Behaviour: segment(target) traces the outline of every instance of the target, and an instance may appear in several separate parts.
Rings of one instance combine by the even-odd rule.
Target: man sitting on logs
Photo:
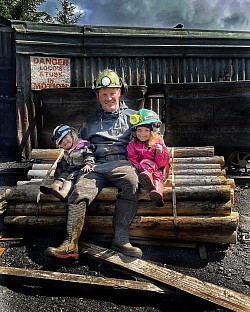
[[[95,145],[95,152],[96,164],[91,172],[86,174],[80,173],[73,190],[68,199],[68,203],[66,235],[62,244],[58,247],[48,247],[45,252],[47,256],[53,256],[59,258],[78,258],[78,243],[84,223],[86,208],[96,197],[99,192],[105,187],[112,186],[116,186],[118,191],[113,220],[114,236],[111,248],[126,255],[136,257],[142,257],[142,250],[131,245],[129,239],[129,234],[130,224],[136,212],[138,199],[138,179],[136,170],[127,159],[127,154],[126,147],[129,141],[131,132],[131,126],[129,122],[129,117],[136,112],[127,107],[124,102],[119,101],[121,94],[127,87],[113,70],[107,69],[99,73],[99,74],[94,84],[94,88],[100,107],[92,114],[86,118],[86,124],[80,128],[80,136],[84,139]]]

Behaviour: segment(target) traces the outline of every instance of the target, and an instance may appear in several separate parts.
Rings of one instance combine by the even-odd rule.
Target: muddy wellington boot
[[[144,189],[148,191],[151,191],[155,189],[155,187],[152,173],[148,172],[149,171],[144,171],[140,173],[138,177],[139,182],[143,188]]]
[[[163,191],[164,185],[163,187],[163,182],[159,180],[155,180],[154,182],[155,186],[155,190],[152,190],[150,193],[150,199],[155,202],[157,207],[162,207],[164,206],[163,197]]]
[[[45,194],[51,194],[62,201],[66,201],[69,195],[72,190],[73,186],[72,182],[64,179],[60,180],[54,180],[54,181],[51,185],[47,186],[42,186],[40,187],[40,191]]]
[[[142,252],[140,248],[132,246],[129,240],[129,236],[130,224],[134,216],[137,206],[137,202],[119,199],[117,201],[115,211],[113,219],[114,237],[111,248],[116,251],[120,252],[123,254],[128,256],[142,258]]]
[[[66,235],[64,240],[62,244],[58,247],[48,247],[45,251],[45,255],[63,259],[69,258],[78,259],[79,257],[78,248],[78,244],[79,238],[81,234],[84,223],[85,216],[86,210],[86,204],[87,203],[83,202],[78,204],[68,204],[68,215],[67,220]]]

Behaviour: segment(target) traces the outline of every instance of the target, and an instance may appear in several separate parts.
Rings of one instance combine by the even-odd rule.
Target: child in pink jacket
[[[141,109],[135,114],[130,117],[130,121],[134,126],[134,130],[132,138],[127,147],[128,159],[139,172],[139,181],[142,187],[150,193],[150,199],[156,203],[157,207],[161,207],[164,206],[163,197],[163,170],[165,169],[165,176],[168,177],[169,163],[169,156],[167,148],[158,130],[161,122],[157,114],[153,111],[145,109]]]

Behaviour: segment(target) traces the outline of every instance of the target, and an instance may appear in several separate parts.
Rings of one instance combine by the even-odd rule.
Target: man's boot
[[[140,173],[138,177],[139,181],[139,182],[144,189],[148,191],[151,191],[155,189],[155,187],[152,173],[151,173],[147,171],[144,171]]]
[[[69,195],[72,190],[73,186],[72,182],[64,179],[60,179],[62,180],[54,180],[54,182],[49,186],[40,186],[40,189],[42,193],[47,194],[53,194],[54,196],[62,201],[66,201]]]
[[[164,206],[163,197],[163,188],[164,190],[163,182],[159,180],[155,180],[154,182],[155,186],[155,190],[152,190],[150,193],[150,199],[155,202],[157,207],[162,207]]]
[[[45,252],[46,255],[64,259],[69,258],[79,259],[78,246],[79,238],[81,234],[84,223],[85,216],[86,210],[86,202],[82,202],[78,204],[69,204],[68,207],[67,225],[65,238],[62,244],[58,248],[52,247],[48,247]]]
[[[115,211],[113,218],[114,237],[111,248],[116,251],[120,252],[128,256],[142,258],[142,252],[140,248],[134,247],[130,244],[129,237],[130,224],[134,216],[137,206],[137,202],[120,199],[117,199]]]

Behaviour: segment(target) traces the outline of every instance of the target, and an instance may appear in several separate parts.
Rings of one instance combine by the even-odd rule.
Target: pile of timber
[[[227,178],[224,168],[224,157],[215,155],[213,147],[178,147],[169,149],[171,167],[168,179],[164,182],[164,197],[165,205],[161,208],[156,208],[154,203],[150,201],[147,191],[141,190],[139,200],[137,212],[131,225],[130,234],[132,238],[143,241],[150,240],[221,243],[236,243],[236,232],[238,224],[238,213],[232,211],[234,200],[234,180]],[[66,215],[67,203],[60,201],[53,196],[39,193],[39,188],[44,179],[50,172],[47,184],[52,180],[56,163],[62,155],[62,151],[55,149],[33,149],[32,157],[36,162],[28,173],[28,181],[19,181],[16,186],[6,190],[5,195],[7,203],[7,214],[4,221],[6,225],[10,226],[30,228],[63,229],[66,221]],[[112,219],[117,191],[113,186],[102,190],[88,209],[84,228],[84,232],[95,235],[112,235]]]

